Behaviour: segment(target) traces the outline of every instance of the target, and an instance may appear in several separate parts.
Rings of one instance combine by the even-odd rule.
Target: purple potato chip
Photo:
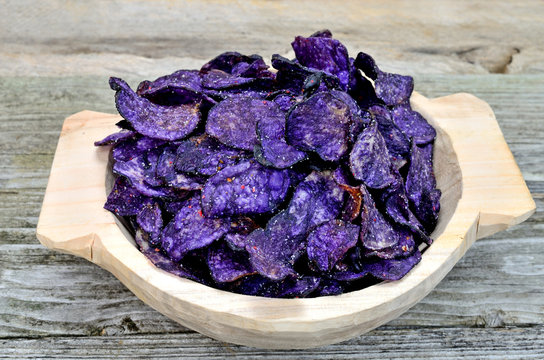
[[[357,270],[353,269],[346,269],[346,270],[335,272],[332,273],[332,276],[335,280],[343,282],[349,282],[359,280],[365,277],[370,272],[366,269]]]
[[[247,276],[239,280],[238,286],[234,288],[235,291],[242,294],[253,296],[276,297],[277,291],[277,287],[278,283],[266,277],[259,274]]]
[[[134,138],[136,134],[134,131],[121,130],[121,131],[109,135],[103,139],[99,141],[95,141],[94,144],[96,146],[102,146],[114,144],[118,143],[121,140]]]
[[[204,217],[198,196],[194,196],[186,201],[186,206],[179,211],[175,216],[164,228],[161,233],[162,249],[175,261],[180,261],[190,250],[200,249],[221,238],[229,229],[229,219],[211,219]]]
[[[159,235],[161,230],[163,226],[163,222],[161,208],[157,202],[152,202],[154,203],[149,203],[143,206],[139,213],[137,214],[136,221],[139,226],[146,232],[148,233],[150,238],[149,242],[156,246],[159,244]]]
[[[176,147],[167,147],[161,154],[157,163],[156,173],[157,177],[163,179],[167,186],[177,189],[190,191],[191,190],[198,190],[202,188],[206,180],[202,177],[189,175],[178,171],[175,169],[176,157]]]
[[[351,143],[355,143],[359,134],[372,122],[372,115],[367,111],[365,111],[359,116],[352,117],[352,122],[350,123],[349,134],[349,139]]]
[[[379,99],[376,94],[375,89],[371,81],[364,76],[354,67],[351,76],[351,81],[349,91],[350,96],[355,100],[361,109],[366,109],[371,106],[377,104],[381,104],[384,102]]]
[[[259,229],[255,230],[246,238],[247,242],[246,249],[250,256],[250,261],[254,268],[262,275],[274,280],[280,280],[289,275],[295,275],[293,265],[303,252],[306,245],[304,236],[297,235],[292,235],[295,218],[284,211],[270,219],[266,229]]]
[[[137,94],[144,97],[151,96],[157,92],[174,89],[185,89],[194,92],[200,92],[202,89],[201,82],[201,78],[198,70],[179,70],[171,74],[160,77],[153,81],[142,81],[137,88]]]
[[[379,259],[368,262],[364,264],[364,269],[378,279],[383,280],[399,280],[404,277],[407,273],[421,261],[421,253],[417,249],[413,254],[405,258],[395,259]]]
[[[392,224],[387,221],[387,220],[376,207],[371,195],[364,187],[360,187],[363,194],[364,209],[365,215],[362,220],[366,222],[360,226],[363,230],[360,235],[361,242],[364,248],[370,250],[380,250],[395,246],[400,242],[403,235],[396,231]]]
[[[399,159],[403,159],[407,158],[410,150],[410,141],[406,136],[397,126],[392,120],[390,112],[386,107],[379,105],[375,105],[369,108],[372,117],[377,121],[378,129],[382,135],[386,143],[392,163],[397,163]]]
[[[247,234],[231,233],[227,233],[225,236],[225,241],[231,249],[240,251],[245,250],[247,243]]]
[[[184,266],[175,262],[170,259],[157,248],[151,247],[149,243],[149,235],[141,229],[136,229],[135,242],[140,250],[156,267],[180,277],[186,278],[200,282],[202,281],[199,276],[188,269]]]
[[[327,37],[310,37],[306,38],[298,35],[291,44],[295,52],[297,60],[304,66],[324,71],[339,78],[341,89],[347,90],[350,74],[350,66],[347,49],[338,40]]]
[[[156,164],[149,164],[145,156],[143,154],[128,161],[116,161],[113,166],[113,172],[126,177],[136,189],[139,192],[147,196],[154,197],[168,197],[175,196],[175,191],[170,188],[149,185],[147,179],[151,182],[155,174]]]
[[[354,66],[364,72],[366,76],[374,80],[376,80],[380,71],[375,62],[373,58],[369,55],[363,52],[359,52],[353,63]]]
[[[208,63],[204,64],[200,70],[200,73],[203,74],[207,73],[212,70],[220,70],[229,73],[231,73],[235,65],[241,62],[250,63],[262,57],[255,55],[249,56],[243,55],[237,52],[225,52],[210,60]]]
[[[183,138],[188,135],[196,128],[200,121],[200,113],[199,108],[200,104],[184,104],[177,106],[162,106],[155,104],[144,98],[138,96],[135,92],[131,90],[127,83],[120,79],[111,77],[110,80],[110,87],[116,91],[116,106],[121,116],[131,123],[131,124],[138,133],[154,138],[168,140],[175,140]]]
[[[307,154],[288,144],[285,139],[285,117],[283,113],[279,112],[274,116],[266,117],[261,119],[257,124],[256,130],[258,139],[260,143],[259,150],[259,157],[255,156],[257,160],[266,165],[281,169],[289,167],[307,158]]]
[[[168,201],[164,202],[164,208],[168,213],[172,215],[176,215],[180,210],[184,208],[186,203],[185,199],[192,193],[190,192],[184,192],[186,193],[179,192],[183,194],[184,195],[179,196],[173,201]]]
[[[202,76],[202,82],[203,86],[209,89],[214,89],[218,90],[230,88],[250,84],[259,79],[255,78],[252,78],[233,75],[220,70],[211,70],[207,73]]]
[[[417,112],[412,110],[408,103],[395,106],[391,112],[392,119],[399,128],[401,130],[418,145],[426,144],[432,142],[436,136],[436,130]]]
[[[341,219],[348,222],[352,222],[360,216],[363,199],[363,195],[359,187],[354,187],[347,185],[343,184],[339,184],[341,188],[345,190],[348,195],[345,199],[344,204],[342,208]]]
[[[307,151],[315,151],[323,160],[330,161],[337,161],[348,152],[348,140],[347,136],[349,131],[350,119],[349,107],[342,101],[327,92],[320,92],[295,106],[287,116],[286,127],[286,133],[287,143],[294,146],[300,150]]]
[[[424,227],[409,208],[409,202],[405,190],[404,182],[400,174],[396,173],[394,182],[380,194],[380,203],[385,210],[385,214],[395,223],[410,229],[418,239],[429,244],[433,241],[432,240],[425,231]]]
[[[337,98],[343,102],[348,106],[352,119],[356,116],[361,116],[361,110],[358,105],[356,101],[346,92],[332,89],[330,92],[331,94],[332,95]]]
[[[119,216],[130,216],[137,215],[141,210],[145,206],[151,202],[150,198],[138,192],[125,177],[118,176],[104,206],[105,209],[110,211]]]
[[[290,184],[289,170],[277,170],[265,167],[253,161],[246,161],[237,165],[229,166],[208,179],[202,191],[202,204],[205,215],[209,217],[261,214],[275,210],[286,197]]]
[[[384,101],[386,105],[391,105],[389,106],[397,105],[408,102],[413,91],[414,85],[413,78],[410,76],[406,76],[384,72],[379,72],[375,82],[375,91],[378,98]]]
[[[272,64],[274,68],[278,70],[276,77],[276,82],[281,89],[288,90],[296,95],[300,95],[302,92],[303,86],[307,78],[313,74],[321,71],[309,68],[302,65],[298,62],[287,59],[275,53],[272,57]],[[325,74],[321,79],[331,88],[339,87],[339,81],[337,77],[333,75]]]
[[[284,117],[283,113],[275,103],[271,101],[255,99],[248,97],[232,97],[221,102],[210,110],[206,127],[206,132],[217,139],[225,145],[244,150],[253,150],[258,143],[256,131],[256,124],[262,119],[270,117]]]
[[[433,171],[432,160],[433,144],[428,144],[420,147],[413,143],[410,161],[410,166],[407,174],[405,188],[407,197],[414,210],[416,216],[424,226],[427,232],[431,232],[436,225],[440,208],[440,198],[441,194],[440,190],[436,189],[436,182]]]
[[[296,219],[293,223],[292,232],[304,235],[312,228],[330,220],[335,219],[340,213],[342,207],[344,195],[344,191],[334,180],[330,173],[312,172],[306,179],[297,186],[287,209],[287,212]]]
[[[237,250],[245,250],[247,243],[247,236],[253,231],[259,227],[251,218],[247,217],[240,217],[231,220],[229,232],[225,236],[225,241],[232,249]]]
[[[280,108],[283,112],[287,112],[295,105],[302,101],[302,96],[296,96],[291,94],[289,90],[286,90],[289,92],[279,94],[274,97],[273,100]]]
[[[389,185],[394,179],[391,170],[391,164],[388,151],[385,140],[379,131],[376,122],[372,122],[359,136],[353,147],[350,156],[350,166],[352,173],[355,178],[364,182],[367,187],[374,188],[383,188]]]
[[[231,282],[245,276],[250,275],[255,273],[250,263],[246,252],[235,251],[230,248],[223,242],[217,242],[214,244],[210,245],[207,257],[207,261],[213,280],[220,283],[225,282]]]
[[[191,138],[181,142],[177,149],[175,164],[176,170],[188,173],[210,176],[215,174],[222,169],[230,165],[234,165],[241,159],[247,158],[247,153],[242,151],[225,146],[214,138],[207,136],[200,136]]]
[[[372,250],[364,248],[363,252],[365,257],[378,257],[384,259],[390,259],[401,258],[406,257],[412,255],[417,248],[414,238],[410,230],[401,227],[397,226],[392,226],[397,233],[398,242],[392,246],[381,249]]]
[[[202,102],[204,107],[215,104],[217,102],[203,93],[200,75],[197,70],[179,70],[172,74],[161,77],[151,82],[146,80],[140,83],[136,92],[139,96],[143,97],[158,105],[165,105],[172,106],[191,103]]]
[[[317,31],[308,37],[317,37],[332,38],[332,34],[330,30],[326,29],[322,29],[324,30]]]
[[[139,136],[134,138],[129,138],[121,140],[116,144],[112,150],[112,156],[114,160],[119,161],[128,161],[136,157],[144,155],[147,151],[162,146],[166,142],[163,140],[150,138],[150,137],[137,135]]]
[[[316,290],[312,294],[312,296],[325,296],[338,295],[344,293],[344,288],[341,283],[334,279],[322,278]]]
[[[331,220],[315,228],[309,235],[307,239],[308,243],[307,250],[309,260],[315,262],[321,271],[330,271],[337,262],[343,257],[346,252],[356,244],[359,236],[359,226],[339,220]]]
[[[302,276],[294,278],[292,277],[287,278],[280,283],[278,287],[277,297],[284,298],[303,298],[307,296],[318,288],[321,279],[319,277],[307,276]]]

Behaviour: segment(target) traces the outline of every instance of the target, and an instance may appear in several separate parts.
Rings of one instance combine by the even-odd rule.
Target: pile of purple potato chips
[[[118,111],[124,119],[117,124],[122,129],[95,144],[99,146],[112,145],[113,171],[117,176],[104,208],[125,219],[140,249],[157,267],[179,276],[230,292],[267,297],[316,297],[358,290],[381,281],[400,279],[421,260],[419,245],[432,243],[429,235],[436,226],[441,192],[437,188],[432,166],[433,144],[436,132],[419,113],[412,110],[409,101],[414,85],[411,77],[381,71],[370,56],[361,52],[354,58],[349,57],[347,49],[325,29],[308,37],[297,36],[292,43],[296,60],[272,55],[272,71],[259,55],[243,55],[234,51],[220,54],[197,70],[180,70],[152,81],[143,81],[135,92],[120,78],[110,78]]]

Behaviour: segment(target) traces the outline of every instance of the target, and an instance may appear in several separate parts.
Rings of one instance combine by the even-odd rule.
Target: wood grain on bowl
[[[264,348],[307,348],[346,340],[370,330],[400,315],[428,294],[451,269],[475,240],[507,228],[528,218],[535,209],[535,205],[490,108],[486,103],[469,94],[457,94],[430,100],[414,92],[412,103],[413,108],[422,113],[438,131],[434,159],[438,187],[442,190],[442,208],[438,225],[432,236],[436,241],[424,252],[422,261],[402,281],[384,282],[362,290],[336,296],[307,299],[270,299],[229,293],[174,276],[155,267],[137,250],[130,235],[103,206],[106,199],[106,183],[109,148],[94,148],[93,142],[115,131],[120,116],[86,111],[73,115],[65,121],[56,152],[37,230],[38,239],[49,248],[83,257],[110,271],[133,292],[149,305],[183,325],[220,340]]]

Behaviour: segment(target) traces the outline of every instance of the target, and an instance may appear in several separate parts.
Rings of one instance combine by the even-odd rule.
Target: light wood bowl
[[[437,228],[431,236],[436,240],[424,253],[421,262],[401,281],[383,282],[365,289],[341,295],[307,299],[273,299],[235,294],[215,289],[170,274],[157,268],[137,249],[131,236],[103,206],[107,196],[106,188],[109,148],[95,148],[92,142],[118,130],[114,124],[121,118],[117,115],[83,111],[67,118],[61,132],[37,228],[37,237],[47,248],[83,257],[112,273],[137,296],[150,306],[183,325],[219,340],[256,347],[282,349],[307,348],[339,342],[362,334],[397,317],[426,296],[445,276],[476,240],[524,221],[535,211],[535,205],[489,105],[473,96],[463,93],[430,100],[414,92],[411,100],[413,108],[421,113],[437,130],[434,163],[438,186],[442,191],[442,207]]]

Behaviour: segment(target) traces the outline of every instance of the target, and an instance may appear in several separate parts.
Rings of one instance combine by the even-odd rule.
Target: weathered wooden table
[[[406,359],[411,358],[458,358],[543,359],[544,353],[544,51],[543,3],[539,1],[495,2],[445,1],[441,2],[345,1],[332,5],[325,1],[256,1],[116,2],[55,0],[43,4],[30,1],[3,1],[0,22],[0,297],[0,358],[210,358],[225,357]],[[82,259],[49,251],[36,241],[35,228],[61,124],[66,116],[84,109],[114,112],[113,94],[106,84],[109,75],[126,77],[132,85],[144,78],[152,78],[185,67],[197,68],[205,60],[227,49],[270,56],[274,52],[289,54],[289,43],[296,34],[307,34],[328,26],[353,54],[359,49],[373,54],[384,69],[414,75],[417,90],[430,98],[462,91],[472,93],[490,103],[537,204],[537,212],[527,222],[489,238],[479,240],[434,291],[400,318],[356,339],[318,349],[294,351],[266,351],[217,342],[177,325],[141,302],[108,273]]]

